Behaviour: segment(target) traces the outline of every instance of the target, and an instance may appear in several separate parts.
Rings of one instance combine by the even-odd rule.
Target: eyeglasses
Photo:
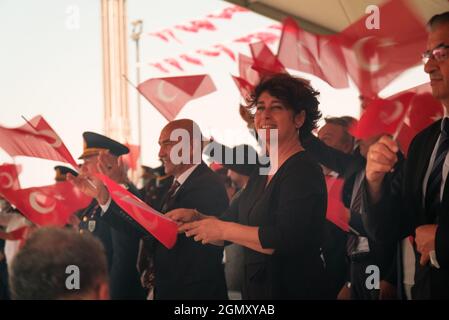
[[[422,60],[425,65],[431,58],[432,58],[436,60],[438,62],[442,62],[449,58],[449,45],[446,45],[442,44],[431,50],[425,51],[422,55]]]

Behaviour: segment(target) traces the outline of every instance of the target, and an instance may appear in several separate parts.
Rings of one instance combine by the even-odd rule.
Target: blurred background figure
[[[235,194],[237,190],[235,186],[236,185],[233,185],[232,181],[228,175],[228,169],[227,169],[222,165],[218,163],[212,163],[211,162],[210,167],[214,172],[218,174],[223,183],[225,187],[226,191],[229,201],[231,201]]]
[[[146,166],[142,166],[143,173],[141,178],[143,182],[143,187],[139,190],[142,195],[142,199],[148,204],[153,207],[158,207],[161,201],[163,196],[168,189],[172,183],[172,177],[165,174],[165,169],[163,165],[155,168]]]
[[[13,259],[19,251],[22,241],[19,239],[15,240],[6,238],[2,240],[3,244],[0,244],[0,248],[2,248],[0,255],[0,299],[9,299],[8,288],[8,284],[7,280],[8,276],[8,270]],[[0,195],[0,230],[7,234],[12,231],[17,230],[23,227],[27,227],[32,226],[32,223],[22,215],[19,211],[12,207],[10,203]]]

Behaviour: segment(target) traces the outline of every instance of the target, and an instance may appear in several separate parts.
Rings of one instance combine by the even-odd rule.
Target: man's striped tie
[[[434,223],[437,215],[437,211],[440,205],[440,195],[442,179],[442,170],[447,154],[449,150],[449,122],[447,118],[444,118],[443,128],[442,129],[439,144],[432,169],[427,183],[425,198],[425,208],[428,214],[426,214],[429,219],[428,223]]]

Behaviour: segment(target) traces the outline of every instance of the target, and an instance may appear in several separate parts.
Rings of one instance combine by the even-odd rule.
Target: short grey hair
[[[23,247],[14,258],[10,267],[9,281],[12,298],[18,300],[45,300],[78,298],[97,289],[102,282],[108,281],[107,261],[103,245],[90,234],[80,234],[71,229],[55,228],[40,228],[31,234]],[[66,286],[66,280],[71,275],[66,273],[66,268],[71,265],[79,267],[79,289],[69,290]]]

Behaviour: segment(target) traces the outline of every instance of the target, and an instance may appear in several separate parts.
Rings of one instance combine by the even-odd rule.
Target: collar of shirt
[[[188,178],[191,174],[199,165],[200,164],[196,164],[185,171],[180,175],[176,178],[175,176],[175,180],[180,184],[180,187]]]

